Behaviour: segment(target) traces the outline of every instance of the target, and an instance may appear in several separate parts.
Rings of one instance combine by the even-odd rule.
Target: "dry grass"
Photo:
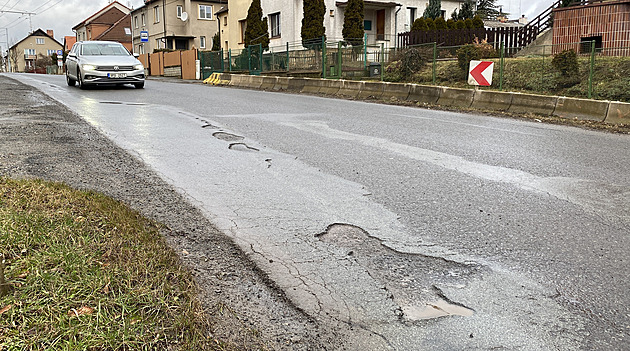
[[[168,247],[159,233],[159,226],[118,202],[98,193],[77,191],[64,185],[36,180],[13,180],[0,177],[0,250],[6,257],[6,279],[12,290],[0,298],[0,350],[39,350],[44,349],[85,350],[175,349],[188,350],[222,349],[223,345],[212,338],[208,322],[196,297],[197,289],[190,273],[182,267],[176,254]]]

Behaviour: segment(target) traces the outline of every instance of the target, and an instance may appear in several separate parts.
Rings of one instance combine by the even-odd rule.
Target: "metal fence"
[[[200,50],[199,55],[204,79],[214,72],[230,72],[250,74],[284,75],[320,77],[330,79],[378,79],[391,81],[460,87],[467,87],[468,71],[458,65],[458,50],[465,46],[441,46],[436,43],[416,45],[405,48],[385,48],[383,43],[353,46],[341,40],[322,40],[321,44],[316,42],[305,48],[300,41],[264,50],[260,45],[240,50],[233,50],[210,52]],[[505,90],[624,101],[630,101],[630,47],[599,48],[598,43],[589,41],[569,44],[520,47],[509,47],[500,42],[475,44],[484,46],[482,59],[495,61],[493,85],[484,89]],[[571,76],[564,75],[552,65],[553,57],[562,51],[573,49],[578,54],[578,70]],[[406,54],[411,49],[415,50],[414,59],[422,62],[414,66],[422,68],[413,72],[400,70]]]
[[[505,90],[570,96],[577,97],[626,101],[630,101],[630,47],[599,48],[594,41],[567,44],[530,46],[526,48],[516,47],[506,47],[499,43],[487,43],[484,60],[495,61],[493,85],[484,89]],[[468,72],[458,65],[458,51],[463,46],[440,46],[433,43],[408,47],[391,54],[392,59],[385,67],[385,80],[460,87],[467,87]],[[577,55],[577,70],[573,72],[562,72],[553,65],[553,57],[565,50],[574,50]],[[415,49],[416,55],[421,57],[423,62],[422,69],[406,76],[400,74],[400,66],[405,53],[408,49]],[[491,52],[493,47],[498,47],[495,53]]]
[[[378,66],[379,77],[381,71],[380,67],[388,58],[388,51],[384,49],[384,44],[360,45],[353,46],[344,41],[333,41],[322,38],[321,42],[316,41],[305,47],[299,42],[264,49],[259,45],[254,45],[241,50],[199,51],[199,57],[203,79],[216,72],[229,72],[253,74],[272,74],[318,76],[326,78],[357,77],[370,77],[370,67]]]

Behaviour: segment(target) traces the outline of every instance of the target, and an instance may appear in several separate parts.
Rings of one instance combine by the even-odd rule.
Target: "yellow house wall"
[[[24,49],[35,49],[35,54],[37,55],[42,54],[47,57],[47,50],[62,50],[63,46],[48,37],[42,36],[31,36],[16,46],[12,51],[17,51],[17,71],[13,61],[11,61],[11,66],[13,71],[24,72],[26,63],[24,55]],[[37,44],[37,38],[44,38],[44,44]],[[11,58],[11,55],[8,57]]]

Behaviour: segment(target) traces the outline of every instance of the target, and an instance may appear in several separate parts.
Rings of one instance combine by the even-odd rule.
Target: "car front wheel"
[[[82,79],[82,75],[80,70],[77,70],[77,82],[80,89],[86,89],[86,87]]]
[[[143,89],[144,87],[144,82],[141,83],[135,83],[134,86],[136,89]]]
[[[74,79],[70,78],[70,77],[67,71],[66,72],[66,77],[67,85],[70,86],[75,86],[76,81]]]

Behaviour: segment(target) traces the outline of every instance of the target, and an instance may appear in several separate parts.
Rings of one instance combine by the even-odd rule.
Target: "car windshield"
[[[103,55],[108,56],[128,56],[129,52],[122,45],[118,44],[101,44],[91,43],[82,45],[81,50],[81,55],[94,56],[99,56]]]

